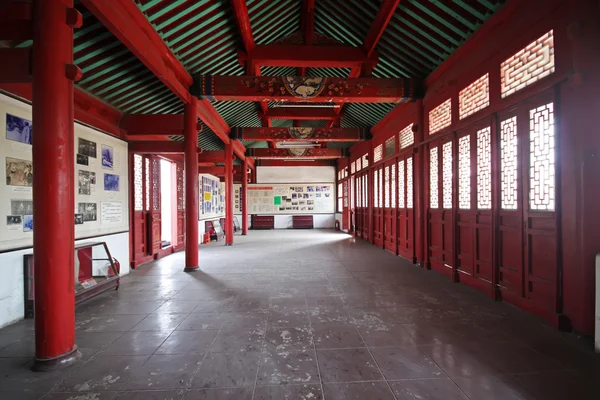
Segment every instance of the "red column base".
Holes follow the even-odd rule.
[[[184,272],[192,272],[197,271],[199,270],[199,266],[186,266],[183,271]]]
[[[34,364],[31,369],[35,372],[47,372],[65,368],[72,365],[78,361],[82,356],[75,344],[73,350],[60,356],[48,359],[40,359],[36,358]]]
[[[243,236],[247,235],[247,233],[241,233],[242,237]]]
[[[231,243],[226,243],[225,246],[232,246],[235,244]]]

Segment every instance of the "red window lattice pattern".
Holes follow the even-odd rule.
[[[429,112],[429,135],[433,134],[451,125],[452,120],[451,111],[451,99],[449,99],[444,102]]]
[[[489,105],[489,74],[486,74],[475,81],[459,92],[459,118],[462,119],[483,109]]]
[[[491,209],[491,134],[490,127],[487,127],[477,132],[477,205],[478,209]]]
[[[133,157],[134,165],[134,211],[143,211],[143,157],[135,153]]]
[[[365,176],[363,176],[363,186],[362,184],[364,191],[364,200],[363,205],[364,207],[368,207],[369,206],[369,202],[368,183],[368,178],[365,174]]]
[[[502,98],[506,97],[547,76],[555,72],[553,31],[552,30],[547,33],[524,48],[509,58],[501,64],[501,94]]]
[[[394,164],[392,165],[391,166],[391,175],[390,179],[391,193],[391,208],[395,208],[396,206],[396,165]]]
[[[367,168],[369,165],[368,154],[366,154],[362,156],[362,168]]]
[[[360,171],[362,169],[361,166],[361,160],[360,158],[356,160],[356,172]]]
[[[434,147],[430,149],[430,168],[429,172],[430,176],[430,208],[435,209],[439,208],[439,197],[438,176],[439,172],[438,167],[438,147]]]
[[[146,211],[148,211],[150,206],[150,161],[147,157],[145,160],[145,168],[146,174],[145,178],[146,196]]]
[[[379,206],[379,187],[378,170],[375,170],[374,173],[374,206],[377,207]]]
[[[458,142],[458,183],[459,209],[470,209],[471,206],[470,201],[471,194],[470,147],[470,136],[467,135],[460,138]]]
[[[409,157],[406,161],[406,209],[413,209],[413,158]]]
[[[399,135],[400,149],[403,149],[408,147],[414,144],[414,139],[413,124],[410,124],[399,132]]]
[[[395,153],[396,149],[395,147],[396,140],[395,136],[392,136],[385,141],[385,156],[386,158],[391,156]]]
[[[553,103],[550,103],[530,110],[530,129],[529,133],[530,145],[530,209],[541,211],[554,211],[555,207],[555,140]]]
[[[518,205],[518,168],[517,163],[518,159],[517,150],[517,117],[512,117],[501,122],[500,127],[501,173],[501,208],[507,210],[516,210]]]
[[[342,212],[343,208],[343,200],[342,196],[343,192],[343,187],[342,183],[339,183],[337,187],[337,192],[338,202],[337,206],[338,208],[338,212]]]
[[[405,164],[404,160],[402,160],[398,162],[398,197],[399,195],[398,202],[398,207],[400,208],[404,208],[406,203],[405,202]]]
[[[390,187],[389,183],[390,179],[390,173],[389,166],[386,166],[384,170],[384,179],[383,183],[384,199],[384,207],[389,209],[390,205],[390,190],[389,192]]]
[[[160,160],[156,159],[152,159],[152,173],[153,177],[152,182],[152,199],[153,205],[152,203],[153,210],[160,210],[161,205],[160,204],[160,194],[161,196],[160,189]]]
[[[374,163],[376,163],[382,160],[383,158],[383,144],[379,144],[381,145],[376,146],[374,150]]]
[[[354,174],[356,171],[356,161],[355,161],[351,163],[351,174]]]
[[[452,192],[453,188],[452,181],[452,142],[446,142],[442,147],[442,165],[443,193],[443,209],[451,209],[453,205]]]
[[[344,207],[348,207],[348,181],[345,181],[343,185],[343,203]]]
[[[381,191],[383,192],[383,181],[384,179],[383,172],[384,171],[380,170],[379,177],[379,186]],[[379,197],[379,207],[383,207],[383,197],[381,194]]]

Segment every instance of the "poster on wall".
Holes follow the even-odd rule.
[[[11,216],[7,216],[7,229],[17,231],[21,229],[23,224],[23,217],[20,215],[9,215]]]
[[[102,158],[102,168],[111,170],[113,169],[114,161],[114,151],[112,147],[103,144],[101,148]]]
[[[29,232],[33,231],[33,215],[25,215],[23,218],[23,231],[25,232]]]
[[[90,195],[91,193],[91,174],[89,171],[79,170],[78,173],[78,194],[83,195]]]
[[[20,186],[31,187],[33,180],[33,173],[32,162],[28,160],[17,159],[17,158],[6,157],[6,185],[11,186]]]
[[[96,221],[97,219],[97,204],[95,203],[78,203],[78,213],[80,213],[83,217],[83,222],[89,222]]]
[[[333,193],[333,184],[325,184],[297,185],[282,184],[262,185],[259,184],[255,185],[249,185],[247,205],[250,214],[299,214],[308,213],[313,214],[334,212]]]
[[[6,139],[13,141],[27,144],[32,145],[32,122],[26,119],[7,113],[6,116]]]
[[[119,191],[119,176],[117,175],[104,173],[104,190],[107,191]]]
[[[95,142],[91,141],[85,139],[80,137],[79,139],[78,137],[78,155],[82,155],[87,157],[96,158],[97,156],[97,146]]]

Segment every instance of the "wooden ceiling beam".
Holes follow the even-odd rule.
[[[308,137],[302,138],[296,138],[291,132],[292,128],[267,128],[245,127],[243,128],[232,128],[232,139],[252,141],[289,142],[353,142],[362,141],[370,139],[369,130],[364,128],[307,128],[313,131]]]
[[[260,118],[265,118],[269,121],[273,119],[290,120],[333,120],[338,117],[338,114],[334,108],[317,108],[295,107],[283,107],[279,108],[269,108],[266,113],[262,114]]]
[[[328,103],[336,102],[341,103],[351,102],[372,103],[402,103],[413,99],[417,86],[416,80],[401,78],[342,78],[338,77],[318,78],[313,78],[306,84],[292,89],[288,84],[285,77],[222,76],[204,75],[197,75],[191,90],[193,95],[206,100],[229,101],[260,101],[295,102],[293,101]]]
[[[259,160],[265,159],[280,160],[290,159],[295,160],[327,159],[335,159],[343,157],[341,148],[316,148],[306,149],[303,154],[295,155],[288,149],[256,148],[258,149],[248,149],[249,155]]]

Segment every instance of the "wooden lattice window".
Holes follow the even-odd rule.
[[[160,204],[160,159],[153,159],[152,162],[152,204],[153,210],[160,210],[161,205]]]
[[[364,191],[364,195],[363,199],[364,199],[363,203],[363,207],[368,207],[370,202],[369,199],[368,178],[365,174],[362,178],[363,179],[363,183],[362,186]]]
[[[452,120],[451,111],[451,99],[448,99],[435,108],[429,112],[429,135],[433,134],[451,125]]]
[[[500,126],[501,174],[501,208],[507,210],[516,210],[518,206],[518,164],[517,166],[518,159],[517,150],[518,152],[517,135],[517,117],[512,117],[501,122]]]
[[[177,208],[180,212],[185,209],[184,182],[184,167],[178,164],[176,167],[176,174],[177,196]]]
[[[490,126],[477,131],[477,205],[478,209],[491,209],[491,135]]]
[[[458,183],[459,209],[470,209],[471,187],[470,143],[470,136],[467,135],[460,138],[458,142]]]
[[[354,160],[351,164],[351,174],[354,174],[356,171],[356,163]]]
[[[376,146],[374,150],[374,163],[376,163],[382,160],[383,158],[383,144],[379,144],[381,145]]]
[[[414,144],[414,137],[413,124],[412,123],[406,127],[399,132],[399,135],[400,149],[403,149],[408,147]]]
[[[446,142],[442,147],[442,158],[443,200],[443,209],[451,209],[453,206],[452,192],[453,188],[452,181],[452,163],[453,159],[452,154],[452,142]]]
[[[342,212],[343,210],[343,187],[342,183],[339,183],[337,187],[337,202],[338,212]]]
[[[150,203],[150,162],[149,158],[145,158],[145,169],[146,175],[145,173],[146,202],[146,211],[149,211]]]
[[[391,208],[396,208],[396,165],[392,163],[391,168],[391,175],[390,179],[391,193]]]
[[[413,158],[409,157],[406,161],[406,209],[413,209]]]
[[[554,211],[555,207],[555,140],[554,119],[553,102],[530,110],[530,127],[529,131],[530,147],[530,192],[529,201],[531,210],[544,211]]]
[[[391,156],[395,153],[396,149],[395,142],[396,144],[395,136],[392,136],[385,141],[385,156],[386,158]]]
[[[459,118],[462,119],[483,109],[489,105],[489,74],[486,74],[475,81],[459,92]]]
[[[383,184],[383,172],[384,171],[380,170],[379,175],[379,187],[381,191],[382,190]],[[381,194],[379,197],[378,207],[382,207],[383,205],[383,199]]]
[[[430,208],[435,209],[439,208],[439,186],[438,177],[439,173],[438,166],[438,147],[434,147],[430,149],[430,166],[429,170],[430,194]]]
[[[369,165],[368,154],[366,154],[362,156],[362,167],[363,169],[368,167]]]
[[[137,154],[133,154],[134,168],[134,177],[133,181],[134,185],[134,211],[143,211],[143,188],[144,184],[143,179],[143,157]]]
[[[378,170],[375,170],[374,173],[374,207],[378,207],[379,205],[379,185],[378,174]]]
[[[405,162],[406,161],[402,160],[398,162],[398,208],[404,208],[406,203],[405,200]]]
[[[356,160],[356,172],[358,172],[362,169],[361,162],[361,158],[360,158]]]
[[[383,190],[384,194],[384,207],[389,209],[390,205],[390,189],[389,185],[390,177],[390,173],[389,166],[386,166],[384,170]]]
[[[501,94],[502,98],[506,97],[547,76],[555,72],[555,61],[554,50],[553,31],[551,30],[509,58],[501,64]]]

